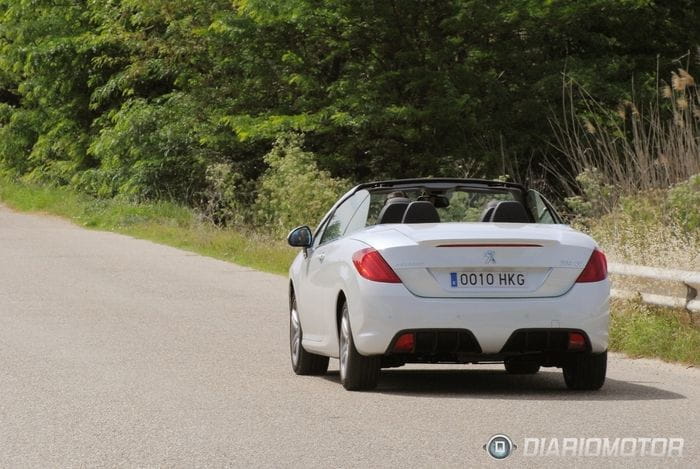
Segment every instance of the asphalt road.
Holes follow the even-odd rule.
[[[499,366],[411,367],[384,372],[375,393],[348,393],[341,388],[334,359],[327,377],[297,377],[291,371],[288,356],[288,325],[285,279],[168,247],[115,234],[85,230],[53,217],[19,214],[0,207],[0,467],[97,466],[414,467],[493,467],[591,466],[700,467],[700,370],[648,360],[632,360],[613,355],[605,388],[595,393],[568,393],[559,370],[547,369],[532,377],[510,377]],[[590,458],[524,457],[521,442],[528,438],[684,437],[683,458]],[[482,447],[494,433],[506,433],[521,447],[505,461],[491,461]]]

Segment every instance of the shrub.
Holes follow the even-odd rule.
[[[259,190],[255,206],[256,220],[259,226],[268,227],[275,235],[282,235],[295,226],[304,224],[315,226],[348,185],[348,181],[333,178],[328,172],[318,168],[314,154],[302,150],[302,137],[287,134],[277,138],[273,148],[264,158],[268,168],[259,181]]]
[[[608,212],[614,202],[615,191],[613,186],[604,182],[604,178],[600,170],[594,167],[585,169],[576,177],[576,181],[579,185],[581,191],[581,195],[572,196],[565,199],[567,205],[572,211],[576,215],[584,217],[596,217]]]
[[[251,214],[244,209],[236,194],[243,183],[243,176],[233,171],[231,165],[223,163],[215,163],[207,166],[205,173],[205,187],[202,195],[204,199],[201,207],[204,217],[215,224],[223,226],[231,224],[244,223],[249,220]]]
[[[15,110],[7,104],[0,102],[0,163],[4,169],[10,170],[15,174],[22,175],[36,167],[35,163],[28,158],[32,148],[37,139],[42,117],[39,111]]]
[[[174,94],[161,103],[153,103],[143,99],[133,99],[111,116],[111,124],[102,129],[89,148],[90,153],[100,161],[99,172],[89,172],[76,178],[75,182],[79,189],[103,196],[124,195],[138,200],[151,199],[164,199],[191,202],[204,186],[204,174],[203,151],[196,137],[197,115],[194,105],[186,96]]]

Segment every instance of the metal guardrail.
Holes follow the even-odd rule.
[[[662,306],[685,309],[691,313],[700,313],[700,300],[697,295],[700,288],[700,272],[686,271],[613,263],[609,263],[608,270],[613,276],[613,287],[617,286],[616,278],[621,277],[622,288],[613,288],[610,296],[627,299],[640,298],[645,303]],[[662,293],[648,291],[647,286],[639,286],[645,284],[660,284],[666,291]]]

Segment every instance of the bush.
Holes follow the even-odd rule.
[[[99,170],[87,172],[76,177],[74,182],[78,189],[96,195],[107,197],[117,195],[124,195],[136,200],[161,199],[189,202],[203,189],[205,169],[203,151],[196,137],[197,124],[196,111],[193,104],[186,96],[174,94],[158,105],[143,99],[133,99],[112,116],[111,125],[104,127],[90,145],[89,152],[100,161]]]
[[[565,199],[567,205],[575,215],[585,217],[598,217],[610,211],[614,202],[615,191],[613,186],[605,183],[603,174],[596,167],[584,169],[576,178],[581,191],[581,195],[572,196]]]
[[[202,195],[204,200],[200,207],[205,218],[217,225],[223,226],[244,223],[250,219],[250,211],[246,211],[237,196],[239,189],[243,182],[243,176],[233,171],[231,165],[223,163],[216,163],[207,166],[205,174],[206,185]]]
[[[314,226],[349,185],[348,181],[332,178],[328,172],[318,168],[314,154],[302,150],[302,138],[296,135],[283,135],[277,139],[272,149],[263,159],[269,167],[260,179],[258,195],[255,206],[255,213],[258,226],[264,226],[277,235],[283,235],[295,226],[305,224]]]

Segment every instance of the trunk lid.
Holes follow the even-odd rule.
[[[413,294],[423,297],[550,297],[562,295],[570,289],[587,262],[596,244],[591,238],[564,225],[496,223],[442,223],[438,224],[402,224],[379,226],[364,231],[358,238],[377,249]]]

